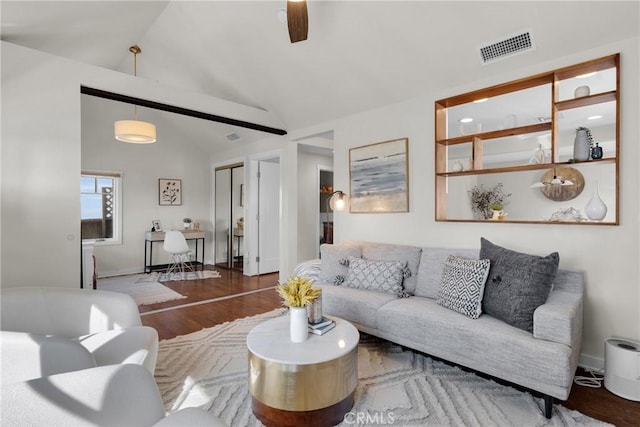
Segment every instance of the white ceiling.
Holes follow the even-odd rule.
[[[135,43],[143,49],[138,58],[138,76],[270,111],[291,131],[348,115],[479,80],[638,35],[640,18],[638,1],[531,2],[387,1],[309,1],[309,37],[307,41],[290,44],[286,27],[277,18],[278,9],[286,7],[286,1],[80,1],[1,1],[2,40],[122,72],[132,73],[132,57],[127,48]],[[478,50],[481,45],[501,40],[523,30],[532,31],[536,50],[487,65],[481,65]],[[229,144],[225,139],[209,146],[213,151]]]

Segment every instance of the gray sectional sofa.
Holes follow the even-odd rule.
[[[356,241],[351,241],[338,245],[321,245],[321,259],[304,262],[297,266],[292,275],[310,277],[322,290],[323,313],[347,319],[361,331],[524,387],[542,393],[545,401],[545,417],[551,418],[553,399],[567,400],[571,388],[581,348],[584,280],[582,272],[562,270],[554,272],[552,287],[545,301],[533,311],[532,331],[523,330],[483,312],[476,319],[443,306],[439,300],[444,267],[450,255],[466,259],[478,259],[479,249],[423,248],[408,246]],[[358,253],[360,258],[369,260],[402,262],[410,273],[404,275],[402,288],[410,297],[399,297],[395,290],[387,289],[383,291],[345,285],[344,278],[350,274],[348,260],[358,258]],[[522,275],[531,275],[523,270]],[[486,277],[490,281],[497,278]]]

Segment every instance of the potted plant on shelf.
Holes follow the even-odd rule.
[[[306,305],[313,302],[319,297],[321,290],[313,286],[313,282],[309,279],[305,277],[295,276],[290,278],[286,283],[277,285],[276,289],[283,301],[283,305],[289,307],[290,315],[290,338],[292,342],[304,342],[308,336],[308,325]]]
[[[183,219],[183,225],[185,230],[187,230],[191,229],[192,222],[191,218],[187,217]]]
[[[492,212],[492,216],[491,219],[494,220],[502,220],[503,218],[503,210],[502,212],[503,207],[502,203],[496,202],[495,202],[491,204],[490,208]]]
[[[483,184],[476,185],[469,191],[470,195],[472,211],[476,214],[479,219],[492,219],[494,216],[494,210],[501,212],[498,216],[504,216],[502,210],[507,200],[512,194],[504,192],[502,183],[499,183],[490,188],[486,188]],[[493,209],[493,206],[500,208],[498,209]]]

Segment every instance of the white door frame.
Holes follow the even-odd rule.
[[[321,233],[320,229],[320,225],[322,222],[322,214],[320,211],[321,208],[320,203],[320,196],[316,200],[316,231],[315,248],[315,252],[319,258],[320,250],[320,237]],[[319,164],[317,165],[316,184],[315,188],[320,189],[320,175],[322,171],[327,172],[334,172],[333,166]]]
[[[279,230],[280,249],[279,251],[280,263],[282,266],[283,248],[283,234],[282,213],[283,209],[282,198],[282,191],[283,169],[282,165],[283,153],[281,149],[249,156],[248,160],[245,164],[245,197],[249,196],[245,208],[245,244],[244,275],[252,276],[259,274],[259,266],[255,259],[259,251],[258,242],[259,244],[257,213],[258,215],[258,180],[257,175],[259,162],[278,158],[280,165],[279,185],[280,189],[279,212]]]

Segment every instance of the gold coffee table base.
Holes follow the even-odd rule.
[[[351,394],[341,401],[326,408],[308,411],[290,411],[282,410],[270,407],[260,402],[256,399],[252,397],[252,409],[255,416],[267,427],[297,427],[301,426],[310,427],[321,427],[334,426],[342,422],[346,413],[353,407],[354,401],[354,391]]]
[[[316,426],[323,427],[336,425],[343,421],[343,417],[353,406],[354,392],[358,383],[358,349],[359,333],[355,327],[343,319],[335,318],[336,327],[323,336],[311,335],[304,343],[292,343],[289,334],[289,316],[282,316],[263,322],[252,329],[247,336],[248,360],[248,384],[251,395],[254,415],[267,426],[281,427],[286,426]]]

